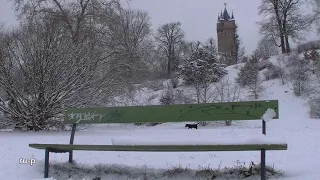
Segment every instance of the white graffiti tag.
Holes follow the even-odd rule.
[[[104,118],[105,114],[97,114],[94,112],[77,113],[73,113],[73,112],[68,115],[70,118],[70,120],[72,120],[76,119],[78,121],[75,123],[79,123],[81,121],[94,121],[97,117],[99,122],[100,122],[103,116]]]

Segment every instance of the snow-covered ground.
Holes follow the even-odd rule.
[[[264,82],[266,89],[263,93],[260,99],[268,100],[273,99],[279,100],[279,104],[280,116],[279,120],[272,120],[267,123],[267,137],[275,139],[284,139],[288,144],[288,151],[267,151],[266,156],[267,164],[281,170],[285,173],[284,177],[278,178],[285,180],[320,180],[320,172],[318,168],[320,164],[320,120],[310,119],[308,113],[308,106],[307,101],[300,98],[295,97],[289,84],[281,85],[280,80],[272,80]],[[197,129],[186,129],[183,123],[167,123],[155,126],[141,126],[112,124],[95,126],[81,131],[76,132],[75,140],[75,144],[112,144],[112,138],[130,138],[150,140],[155,139],[167,139],[172,138],[176,140],[183,140],[195,138],[206,140],[235,137],[240,138],[253,137],[261,135],[261,121],[245,121],[241,122],[235,122],[230,126],[225,126],[224,123],[213,123],[203,127],[201,126]],[[214,169],[221,167],[233,167],[239,162],[244,162],[248,164],[252,161],[256,163],[260,163],[260,152],[155,152],[108,152],[74,151],[74,158],[79,166],[94,166],[98,164],[107,165],[126,165],[129,171],[136,167],[161,168],[166,169],[179,166],[194,169],[201,167],[210,167]],[[33,180],[43,178],[44,160],[44,151],[35,149],[29,148],[28,143],[69,143],[70,132],[0,132],[0,147],[1,151],[0,158],[0,180]],[[67,162],[68,158],[68,153],[60,154],[50,153],[50,164]],[[68,177],[62,176],[57,170],[52,170],[53,164],[50,170],[49,176],[52,177],[68,179]],[[229,76],[234,78],[238,70],[234,67],[228,67]],[[30,164],[20,164],[21,159],[34,159],[35,163],[31,166]],[[161,91],[156,92],[148,90],[147,95],[145,91],[143,97],[149,97],[153,94],[160,94]],[[104,177],[101,179],[131,179],[118,176],[112,176]],[[78,171],[82,176],[74,179],[83,179],[87,173]],[[187,179],[185,176],[176,179]],[[76,172],[70,172],[71,175]]]

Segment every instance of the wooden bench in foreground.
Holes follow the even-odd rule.
[[[69,163],[73,162],[73,150],[94,151],[138,151],[161,152],[179,152],[212,151],[261,151],[261,180],[265,180],[265,150],[287,150],[287,143],[276,143],[267,141],[258,143],[254,142],[222,144],[208,143],[203,142],[196,145],[179,143],[175,144],[171,142],[167,144],[165,142],[153,145],[147,144],[133,144],[129,145],[125,143],[112,145],[95,145],[73,144],[77,124],[110,123],[134,123],[175,122],[189,122],[239,120],[262,120],[262,134],[266,135],[266,122],[261,118],[267,109],[273,109],[276,113],[275,119],[279,118],[278,100],[271,100],[267,101],[255,101],[237,102],[217,103],[195,104],[162,105],[142,106],[117,107],[95,108],[71,108],[67,109],[64,124],[72,124],[72,130],[69,144],[29,144],[30,147],[38,149],[45,149],[45,162],[44,177],[47,178],[49,171],[49,152],[60,153],[69,153]],[[262,136],[260,134],[256,136]]]

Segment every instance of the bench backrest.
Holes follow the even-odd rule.
[[[273,109],[277,115],[274,119],[278,119],[279,117],[278,100],[270,100],[266,101],[254,101],[234,102],[214,103],[192,104],[161,105],[141,106],[112,107],[94,108],[67,108],[64,123],[67,124],[82,124],[105,123],[141,123],[164,122],[189,122],[210,121],[233,120],[261,120],[261,117],[268,108]]]

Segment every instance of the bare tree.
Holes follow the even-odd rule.
[[[319,34],[320,32],[320,20],[319,22],[320,16],[320,0],[312,0],[310,4],[312,5],[313,9],[313,14],[315,17],[316,18],[315,23],[317,26],[317,30]]]
[[[241,90],[240,86],[236,84],[237,83],[231,81],[229,77],[223,77],[215,86],[213,93],[212,91],[213,96],[212,101],[215,102],[234,102],[239,101],[241,100],[240,95]],[[229,120],[225,121],[226,125],[231,125],[232,121],[233,120]]]
[[[260,59],[267,59],[271,56],[276,55],[279,53],[278,47],[274,44],[273,40],[268,38],[269,37],[264,36],[263,38],[259,40],[256,50],[254,52],[256,56]]]
[[[286,58],[286,56],[280,55],[282,56],[278,56],[277,59],[277,65],[279,69],[279,76],[283,85],[284,85],[287,77],[286,74],[287,76],[285,68],[286,62],[285,64]]]
[[[236,26],[235,33],[236,31],[234,39],[235,45],[234,50],[235,48],[236,58],[236,63],[238,63],[242,60],[245,53],[245,50],[242,44],[242,42],[239,36],[238,31],[238,26]]]
[[[259,7],[259,14],[267,18],[265,18],[259,22],[260,26],[260,30],[264,35],[273,40],[275,44],[281,48],[282,53],[289,53],[291,50],[289,39],[296,40],[302,38],[303,33],[308,31],[311,24],[316,20],[316,16],[311,14],[303,13],[300,9],[306,1],[304,0],[263,0],[261,5]]]
[[[184,33],[182,29],[181,28],[181,23],[179,22],[174,22],[172,23],[168,23],[161,26],[157,29],[157,32],[156,39],[158,43],[159,47],[165,54],[167,58],[167,71],[168,77],[171,77],[172,71],[173,70],[178,68],[177,57],[176,51],[177,51],[179,45],[180,45],[184,38]]]
[[[208,49],[209,52],[213,55],[217,55],[217,51],[216,42],[214,39],[215,38],[209,37],[205,43],[204,43],[203,47],[207,49]],[[198,45],[199,47],[199,44]]]
[[[150,16],[145,12],[137,10],[130,10],[122,8],[119,0],[104,0],[100,1],[94,0],[81,0],[77,1],[61,0],[14,0],[16,8],[20,15],[20,18],[29,19],[35,16],[42,16],[48,14],[64,26],[75,44],[80,43],[90,37],[93,45],[87,48],[92,48],[99,49],[100,53],[100,60],[103,65],[108,66],[113,66],[118,68],[117,75],[123,77],[121,82],[126,83],[130,86],[133,82],[141,77],[147,77],[146,75],[150,61],[148,54],[151,48],[149,43],[151,30],[150,29]]]
[[[81,107],[86,105],[95,106],[99,106],[105,103],[118,92],[119,84],[118,80],[114,77],[113,67],[101,66],[101,62],[97,56],[100,53],[94,49],[90,49],[91,41],[83,41],[82,43],[74,44],[69,36],[64,31],[64,26],[60,26],[53,21],[37,19],[37,21],[29,21],[23,25],[21,29],[14,32],[6,36],[5,45],[2,49],[1,53],[0,84],[4,89],[8,95],[8,99],[0,99],[0,109],[6,116],[10,118],[13,126],[17,128],[23,128],[30,125],[35,130],[39,130],[49,128],[60,124],[57,119],[63,112],[63,107]]]
[[[241,90],[240,86],[235,83],[232,82],[228,76],[224,77],[216,84],[214,91],[214,95],[212,101],[215,102],[233,102],[240,101],[240,94]]]
[[[120,75],[124,77],[128,81],[140,80],[143,77],[150,67],[150,60],[148,56],[149,51],[153,48],[153,42],[151,38],[151,29],[150,18],[147,12],[145,12],[138,10],[122,10],[118,12],[109,12],[105,18],[113,20],[109,23],[103,23],[106,25],[101,28],[103,44],[107,45],[108,49],[111,49],[118,53],[114,56],[114,60],[116,64],[121,64],[119,71]]]
[[[262,84],[262,81],[260,77],[259,76],[255,78],[252,82],[253,83],[248,84],[249,91],[251,94],[249,95],[254,97],[254,99],[258,99],[260,97],[261,91],[262,93],[265,89]]]
[[[16,8],[15,8],[18,13],[18,17],[23,21],[27,19],[31,18],[36,15],[51,14],[57,21],[61,21],[65,26],[69,33],[72,38],[73,42],[77,43],[87,36],[90,36],[92,32],[88,32],[87,30],[94,28],[93,23],[100,19],[99,16],[102,15],[105,10],[113,11],[122,9],[120,5],[119,0],[105,0],[101,1],[93,0],[81,0],[77,1],[63,0],[12,0]]]

